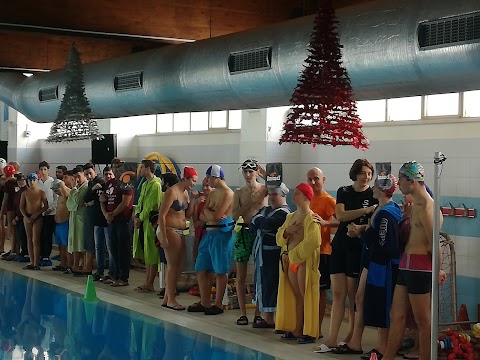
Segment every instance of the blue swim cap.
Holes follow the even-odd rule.
[[[35,180],[38,181],[38,177],[36,173],[30,173],[27,177],[27,181]]]
[[[206,172],[206,175],[223,179],[225,177],[223,169],[218,165],[213,165],[209,167]]]

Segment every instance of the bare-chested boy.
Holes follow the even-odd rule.
[[[188,312],[204,312],[205,315],[217,315],[223,313],[222,299],[227,285],[234,240],[233,234],[234,222],[231,216],[232,212],[233,192],[226,183],[224,177],[224,173],[220,166],[213,165],[208,168],[206,173],[210,185],[213,189],[207,197],[205,206],[199,218],[207,224],[205,225],[207,232],[199,245],[198,254],[195,265],[195,269],[199,286],[201,301],[188,307]],[[214,306],[210,304],[211,284],[208,272],[214,272],[216,275],[216,297]]]
[[[431,324],[430,320],[431,310],[432,266],[433,227],[434,201],[428,193],[424,184],[425,174],[422,165],[413,160],[402,165],[399,171],[398,183],[401,191],[405,195],[410,194],[413,198],[410,222],[411,229],[407,244],[399,266],[399,272],[391,309],[391,322],[387,347],[383,360],[394,359],[399,348],[404,334],[406,314],[411,305],[419,333],[419,360],[426,360],[430,358],[430,350]],[[444,219],[439,219],[441,224]]]
[[[33,270],[40,270],[39,264],[40,262],[40,236],[43,222],[42,213],[48,209],[48,201],[44,192],[36,187],[38,179],[38,176],[34,173],[32,173],[27,176],[28,189],[22,193],[20,203],[20,210],[23,216],[24,223],[27,236],[28,249],[31,261],[29,265],[25,266],[24,269]]]
[[[74,185],[74,179],[72,171],[65,171],[62,176],[64,181],[56,180],[52,185],[52,190],[58,195],[57,206],[54,220],[56,224],[55,231],[55,238],[59,248],[60,264],[52,268],[53,271],[60,271],[69,273],[68,269],[73,265],[73,255],[70,255],[70,262],[69,259],[69,255],[67,250],[68,244],[69,220],[70,213],[66,205],[66,202],[70,192]]]
[[[246,282],[247,264],[252,253],[255,237],[249,230],[248,226],[253,216],[257,214],[260,209],[267,205],[266,198],[268,194],[266,187],[257,182],[257,177],[259,174],[259,165],[255,160],[246,159],[241,166],[242,172],[246,185],[236,190],[234,194],[233,203],[233,212],[232,216],[235,221],[241,217],[243,218],[243,222],[238,224],[242,227],[236,232],[234,246],[234,259],[236,263],[236,286],[237,294],[241,315],[237,321],[237,325],[248,325],[249,321],[246,315]]]

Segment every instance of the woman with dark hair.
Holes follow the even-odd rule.
[[[166,281],[166,292],[162,306],[166,307],[173,310],[185,310],[185,308],[176,301],[176,284],[181,272],[185,255],[186,246],[183,232],[187,229],[186,220],[192,216],[193,210],[193,203],[190,201],[188,191],[192,189],[196,184],[198,177],[196,170],[190,167],[184,167],[183,176],[179,182],[166,190],[159,212],[158,227],[158,239],[165,252],[167,262]]]
[[[333,350],[333,353],[342,354],[361,353],[362,349],[361,343],[364,326],[378,327],[378,343],[376,348],[361,356],[362,359],[369,359],[374,352],[380,360],[386,348],[390,323],[390,312],[394,287],[396,282],[401,253],[399,243],[399,223],[402,218],[401,208],[391,199],[397,187],[397,180],[392,174],[385,176],[378,177],[373,188],[373,195],[379,202],[379,206],[371,217],[370,226],[363,234],[364,244],[364,251],[362,255],[362,270],[357,291],[355,304],[356,308],[355,328],[351,339],[348,343],[344,344]]]
[[[361,235],[368,225],[369,219],[376,208],[378,202],[373,196],[373,191],[369,184],[372,179],[374,172],[373,165],[366,159],[357,159],[353,164],[349,172],[349,177],[353,181],[353,185],[340,187],[337,192],[336,211],[336,218],[340,223],[332,243],[331,266],[331,285],[333,298],[328,339],[314,350],[314,352],[321,353],[329,352],[338,347],[337,341],[339,330],[344,316],[346,296],[349,298],[349,332],[344,342],[348,342],[353,335],[354,323],[354,311],[355,295],[360,269],[362,246]]]

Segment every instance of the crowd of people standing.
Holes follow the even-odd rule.
[[[0,224],[0,248],[3,260],[26,262],[25,270],[39,270],[41,266],[50,266],[53,234],[59,248],[60,264],[51,269],[76,276],[92,275],[94,279],[114,287],[128,286],[131,257],[142,259],[146,265],[145,282],[134,290],[143,293],[154,292],[154,284],[160,262],[166,263],[166,282],[162,307],[178,311],[187,309],[177,301],[176,285],[182,271],[186,248],[185,238],[192,218],[195,230],[194,255],[200,300],[189,306],[187,311],[215,315],[223,313],[222,295],[226,291],[232,258],[236,267],[236,290],[240,311],[237,326],[249,325],[246,303],[247,267],[252,255],[255,270],[253,275],[255,312],[252,324],[253,328],[272,328],[283,340],[306,344],[322,339],[322,343],[313,350],[317,353],[357,354],[368,360],[373,352],[378,358],[393,359],[400,345],[408,312],[412,310],[419,336],[419,359],[427,359],[429,355],[433,220],[433,200],[426,185],[424,168],[414,160],[403,164],[397,178],[391,174],[378,175],[372,188],[369,183],[374,179],[374,167],[367,159],[356,159],[348,173],[353,184],[339,187],[335,199],[324,190],[326,175],[316,166],[306,173],[305,180],[293,189],[292,202],[296,209],[292,211],[286,201],[290,190],[285,184],[266,186],[258,182],[258,177],[265,177],[265,170],[256,160],[248,159],[240,165],[245,184],[234,191],[228,186],[223,168],[214,164],[206,170],[201,191],[193,190],[200,177],[193,167],[185,167],[181,176],[168,173],[159,178],[155,174],[156,164],[149,160],[141,160],[140,174],[144,180],[136,206],[134,206],[134,191],[120,186],[114,174],[124,161],[115,157],[100,177],[91,163],[68,170],[65,166],[57,166],[55,178],[49,176],[50,166],[45,160],[38,164],[38,173],[22,174],[17,163],[8,164],[0,158],[2,197],[1,215],[7,219],[7,228]],[[378,342],[376,348],[364,354],[362,347],[362,336],[365,325],[378,328]],[[329,334],[322,334],[322,330],[329,288],[332,294]],[[348,334],[342,342],[337,341],[346,310],[349,316]],[[398,187],[406,198],[404,212],[391,198]],[[5,231],[11,241],[11,250],[4,253]],[[211,302],[211,286],[214,281],[217,295]],[[108,273],[104,274],[106,253],[109,260]],[[445,274],[440,273],[440,281],[445,282]],[[94,258],[98,264],[94,273]]]

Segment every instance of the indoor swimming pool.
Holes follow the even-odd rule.
[[[178,359],[185,360],[191,359],[274,360],[272,356],[196,331],[202,329],[189,329],[101,301],[92,302],[84,301],[83,295],[5,270],[0,270],[0,360],[40,359],[77,360],[105,360],[109,359],[122,360]]]

